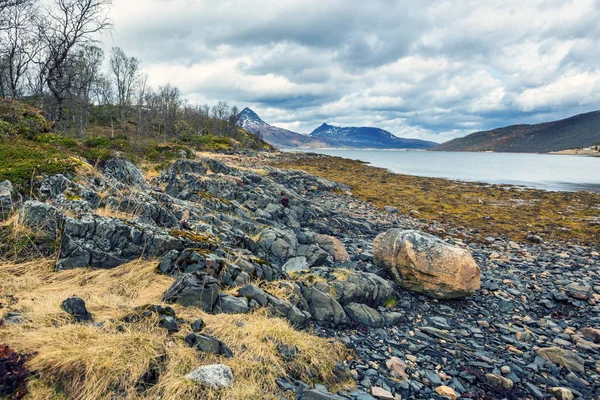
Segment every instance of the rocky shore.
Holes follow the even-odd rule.
[[[202,156],[194,160],[180,159],[150,180],[127,159],[114,158],[98,168],[72,176],[45,176],[34,183],[31,197],[16,193],[9,181],[0,183],[0,214],[44,235],[45,239],[58,244],[56,271],[86,268],[112,269],[140,258],[156,259],[156,272],[174,280],[162,296],[162,304],[135,310],[119,322],[121,330],[143,317],[153,317],[170,334],[185,332],[183,344],[197,350],[201,360],[208,353],[219,361],[186,371],[186,378],[217,391],[235,384],[236,374],[227,364],[243,350],[204,329],[204,321],[183,319],[172,307],[195,308],[209,315],[265,313],[288,321],[293,328],[340,340],[351,352],[336,365],[338,374],[354,381],[337,388],[294,378],[294,374],[278,377],[279,398],[314,399],[551,399],[600,399],[600,255],[597,248],[527,235],[527,240],[517,241],[493,233],[477,241],[443,225],[433,226],[417,215],[404,215],[391,205],[382,209],[354,197],[351,187],[297,170],[269,167],[275,155]],[[0,296],[0,340],[28,321],[28,312],[16,300]],[[101,324],[82,298],[74,297],[64,301],[60,307],[79,324]],[[291,346],[277,346],[283,360],[293,363],[299,352]]]

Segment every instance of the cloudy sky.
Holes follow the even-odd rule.
[[[307,134],[323,122],[347,126],[378,126],[400,136],[442,141],[478,130],[524,122],[529,123],[557,119],[600,108],[600,0],[429,0],[424,2],[396,0],[114,0],[112,15],[115,25],[114,33],[104,41],[106,46],[119,45],[130,55],[138,57],[154,86],[170,83],[179,86],[186,98],[195,103],[213,103],[221,99],[240,108],[250,106],[268,123]]]

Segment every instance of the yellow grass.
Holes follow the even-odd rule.
[[[24,264],[0,263],[0,302],[7,307],[1,311],[17,311],[26,318],[21,325],[5,325],[0,328],[0,341],[22,352],[33,354],[28,363],[29,368],[39,372],[39,378],[30,379],[28,399],[212,399],[277,399],[286,397],[275,384],[276,377],[321,381],[331,385],[340,384],[344,380],[334,371],[335,363],[344,359],[346,351],[343,345],[292,329],[287,321],[269,317],[265,311],[247,315],[208,315],[197,309],[173,305],[178,317],[186,320],[178,333],[171,335],[157,325],[156,319],[149,318],[133,323],[124,323],[118,320],[135,311],[134,307],[150,304],[162,304],[163,293],[173,282],[172,278],[155,273],[157,261],[137,260],[111,270],[80,269],[53,273],[53,262],[46,259]],[[183,339],[190,331],[189,322],[202,318],[207,325],[205,332],[213,335],[228,345],[234,353],[234,358],[230,359],[200,354],[185,344]],[[225,363],[234,371],[235,383],[225,391],[210,390],[185,379],[183,375],[200,366],[214,363]],[[83,298],[96,324],[74,324],[60,308],[60,302],[73,295]],[[285,360],[276,347],[282,344],[299,348],[298,356],[292,360]],[[142,376],[151,369],[158,370],[158,380],[152,384],[144,383]]]

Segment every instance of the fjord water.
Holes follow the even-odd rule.
[[[366,150],[311,150],[306,151],[364,161],[374,166],[385,168],[396,173],[428,177],[434,177],[476,182],[519,185],[552,191],[580,191],[600,192],[600,157],[541,154],[507,153],[481,153],[459,152]]]

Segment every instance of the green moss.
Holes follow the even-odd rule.
[[[44,117],[41,111],[26,104],[11,99],[0,98],[0,120],[4,122],[0,127],[0,133],[7,135],[17,135],[26,138],[31,139],[35,138],[38,134],[50,131],[51,125]]]
[[[74,148],[79,144],[76,140],[66,136],[58,135],[51,133],[46,133],[44,134],[40,134],[36,136],[35,141],[39,143],[49,144],[53,144],[61,146],[68,148]]]
[[[398,302],[397,298],[392,296],[385,301],[384,306],[389,309],[393,308],[397,306]]]
[[[20,139],[10,141],[4,140],[0,142],[0,181],[5,180],[11,181],[18,190],[26,190],[33,178],[36,176],[45,174],[50,175],[61,173],[72,173],[79,162],[68,154],[48,144],[43,144],[31,141]]]

